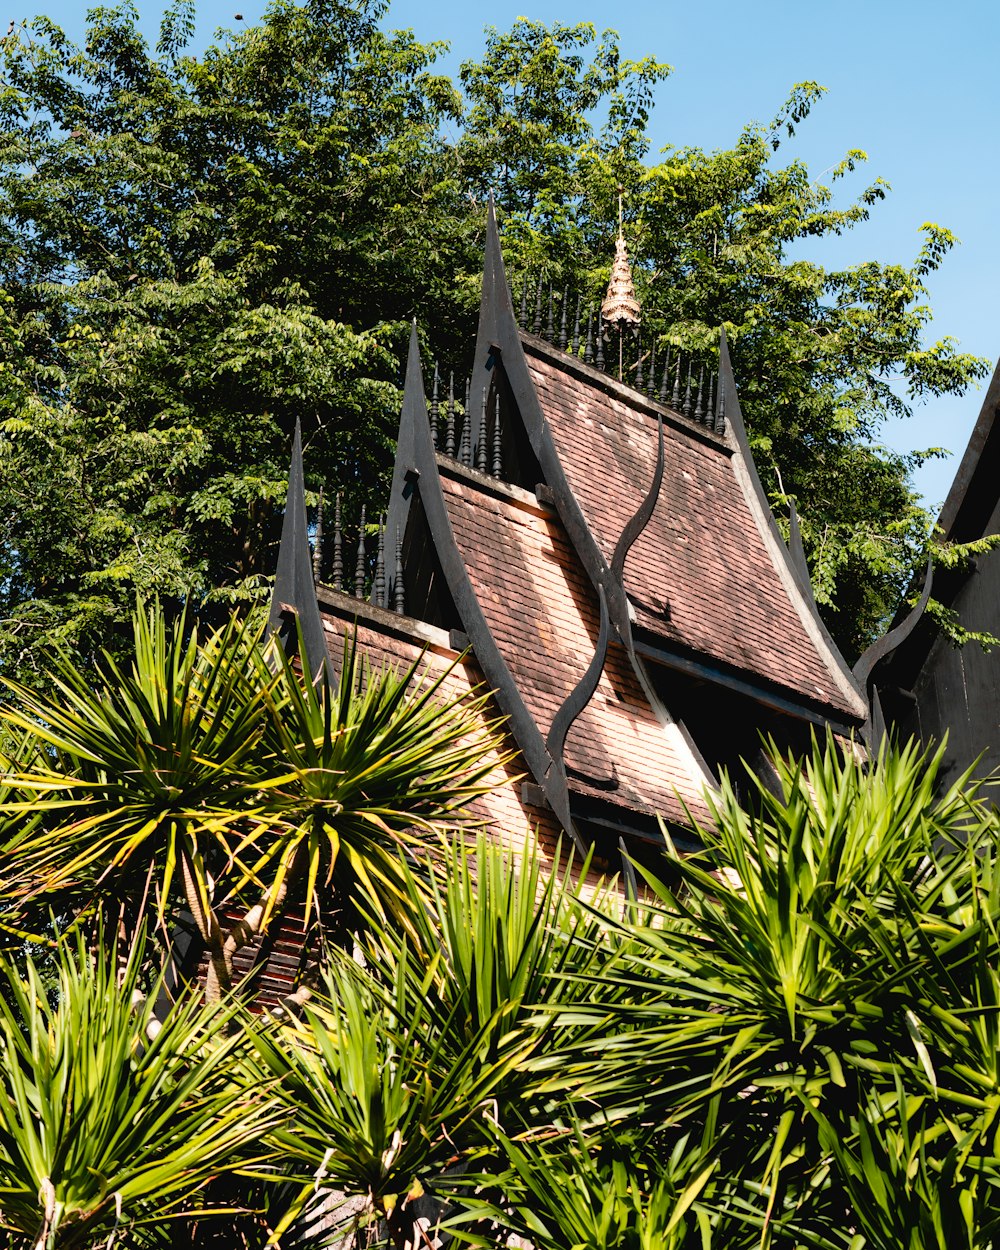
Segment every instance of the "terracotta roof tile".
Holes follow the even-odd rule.
[[[442,486],[455,539],[489,628],[525,703],[543,735],[547,733],[555,713],[578,682],[594,654],[599,627],[598,600],[558,520],[543,509],[489,495],[469,483],[442,474]],[[684,802],[701,818],[706,815],[702,792],[707,781],[676,724],[664,724],[642,690],[624,651],[612,646],[595,695],[569,732],[565,752],[571,789],[635,811],[660,813],[673,820],[685,821]],[[617,775],[617,788],[607,787]]]
[[[856,714],[782,583],[736,474],[728,448],[664,423],[665,468],[663,484],[654,515],[626,561],[625,584],[640,625],[672,643],[754,675],[850,716]],[[656,424],[652,417],[559,368],[552,360],[527,352],[528,367],[570,486],[606,559],[610,560],[617,538],[652,482],[656,460]]]

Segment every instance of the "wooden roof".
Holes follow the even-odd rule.
[[[561,829],[581,845],[580,826],[649,833],[658,814],[676,827],[709,819],[704,793],[715,781],[677,710],[705,685],[732,694],[731,713],[771,727],[765,709],[807,728],[818,723],[850,735],[866,723],[867,703],[820,621],[803,569],[783,543],[753,466],[723,334],[720,346],[719,411],[727,420],[696,421],[520,329],[514,315],[491,208],[478,335],[472,367],[471,393],[485,398],[466,415],[458,461],[434,445],[415,325],[411,342],[387,526],[420,572],[389,571],[381,604],[359,610],[359,643],[375,659],[409,661],[426,644],[425,665],[452,662],[467,643],[469,654],[448,680],[466,690],[482,681],[493,693],[528,785],[498,773],[495,802],[482,812],[504,836],[519,837],[527,823],[552,844]],[[330,641],[340,639],[356,599],[321,588],[321,601],[291,605]],[[522,481],[504,480],[500,442],[516,460]],[[446,614],[451,634],[429,627]],[[404,616],[385,610],[406,599]]]
[[[785,564],[787,553],[779,549],[746,476],[739,473],[739,451],[732,441],[665,411],[665,473],[653,515],[625,562],[624,582],[637,624],[672,646],[764,681],[846,720],[863,719],[865,708],[839,656],[817,629],[811,608]],[[657,454],[657,427],[653,405],[629,393],[629,387],[609,388],[603,376],[537,339],[524,335],[528,368],[568,480],[601,551],[609,562],[616,540],[652,478]]]

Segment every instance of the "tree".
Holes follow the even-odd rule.
[[[956,242],[949,230],[927,223],[918,255],[911,264],[871,262],[838,272],[803,257],[802,244],[859,227],[889,190],[879,178],[843,205],[833,191],[867,160],[863,151],[851,150],[832,171],[830,186],[815,183],[801,160],[779,167],[774,161],[824,93],[816,83],[798,84],[770,126],[747,126],[732,149],[709,153],[680,145],[667,149],[663,161],[648,165],[646,127],[654,87],[670,70],[649,56],[640,62],[623,61],[614,31],[598,38],[591,24],[547,27],[520,18],[509,33],[489,32],[484,59],[461,67],[469,107],[459,153],[478,192],[496,186],[511,270],[582,293],[584,307],[600,305],[614,248],[619,188],[624,188],[626,231],[644,321],[647,353],[655,337],[661,362],[667,345],[710,358],[717,350],[719,325],[725,325],[757,465],[779,519],[795,497],[818,602],[835,638],[848,657],[858,654],[892,613],[926,555],[933,518],[918,503],[909,474],[929,452],[895,455],[877,444],[887,416],[909,416],[913,403],[928,395],[959,394],[986,372],[986,362],[959,352],[952,338],[926,346],[922,337],[930,318],[925,282]]]
[[[93,11],[84,47],[75,47],[45,18],[3,41],[0,101],[0,281],[7,360],[0,378],[5,419],[0,446],[0,510],[4,516],[0,664],[40,682],[38,657],[54,637],[89,652],[114,622],[125,637],[134,592],[209,603],[260,599],[272,570],[291,429],[302,418],[312,480],[345,489],[349,505],[379,502],[397,416],[395,348],[415,307],[445,328],[470,309],[450,296],[451,274],[468,263],[465,215],[438,127],[457,107],[450,85],[428,72],[436,50],[378,29],[379,3],[275,2],[263,23],[210,48],[200,61],[182,52],[194,18],[191,0],[177,0],[164,17],[157,51],[145,47],[131,4]]]
[[[130,3],[94,10],[82,48],[43,18],[3,40],[0,100],[0,315],[5,345],[0,436],[0,667],[43,686],[53,639],[91,654],[99,641],[125,647],[134,592],[199,603],[206,614],[267,596],[288,440],[296,417],[303,419],[309,487],[344,490],[352,530],[363,501],[371,518],[383,505],[398,403],[396,360],[414,312],[445,369],[465,370],[475,325],[486,192],[497,190],[510,271],[544,275],[599,302],[613,251],[618,185],[626,187],[627,230],[648,332],[709,359],[726,324],[762,476],[780,515],[795,495],[820,603],[845,652],[856,653],[891,613],[926,548],[930,519],[918,506],[907,476],[922,453],[895,457],[876,446],[882,421],[926,394],[959,393],[985,369],[948,340],[927,347],[925,282],[954,242],[947,230],[928,226],[917,260],[829,272],[789,249],[860,225],[887,190],[878,179],[844,207],[797,162],[775,163],[820,96],[815,84],[798,86],[771,127],[746,129],[732,149],[711,154],[679,145],[649,164],[646,131],[654,90],[669,68],[652,57],[628,61],[613,32],[519,20],[509,33],[488,32],[483,59],[461,67],[463,95],[433,68],[440,46],[382,30],[382,0],[274,0],[260,25],[220,37],[200,58],[186,54],[194,0],[177,0],[165,14],[156,50],[145,46]],[[852,151],[833,174],[838,186],[863,160]]]
[[[266,1131],[277,1123],[279,1110],[267,1089],[253,1088],[241,1076],[239,1052],[245,1043],[238,1033],[225,1034],[234,1014],[201,1006],[191,997],[156,1016],[158,982],[144,979],[142,943],[121,952],[112,941],[92,955],[81,940],[61,942],[52,968],[43,958],[19,969],[5,959],[0,965],[0,1223],[12,1245],[45,1250],[89,1250],[99,1244],[147,1244],[157,1230],[176,1228],[178,1217],[197,1213],[204,1205],[204,1186],[213,1176],[266,1161],[274,1148],[262,1145]],[[159,1245],[176,1244],[167,1231]]]

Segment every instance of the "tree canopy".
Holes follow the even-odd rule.
[[[303,419],[309,487],[345,490],[349,506],[381,507],[391,456],[405,323],[416,313],[429,351],[457,369],[467,368],[478,302],[485,194],[496,191],[510,274],[538,273],[598,296],[607,282],[617,221],[617,186],[626,188],[626,230],[647,326],[673,345],[712,350],[725,323],[761,474],[780,515],[795,495],[819,601],[841,646],[856,653],[893,611],[926,547],[930,525],[908,478],[920,455],[897,456],[876,445],[882,423],[927,394],[961,393],[986,367],[947,340],[927,345],[926,280],[954,243],[947,229],[928,225],[911,263],[876,262],[829,272],[801,244],[859,226],[887,191],[878,179],[844,206],[833,185],[863,162],[863,152],[849,152],[826,188],[783,152],[821,93],[815,84],[798,85],[771,127],[748,126],[732,149],[711,153],[678,144],[650,163],[647,130],[654,89],[670,69],[654,58],[626,60],[614,32],[518,20],[509,32],[487,31],[482,59],[463,64],[457,85],[434,69],[442,48],[387,29],[382,0],[273,0],[259,25],[223,33],[199,56],[186,51],[195,20],[192,0],[173,0],[151,49],[130,3],[92,10],[82,47],[41,17],[3,39],[0,96],[0,309],[4,347],[0,371],[0,668],[30,682],[43,680],[54,639],[89,653],[127,623],[136,591],[199,604],[250,602],[267,594],[292,425]]]

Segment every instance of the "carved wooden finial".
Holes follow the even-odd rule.
[[[501,479],[503,474],[502,457],[502,434],[500,404],[496,401],[494,408],[492,463],[492,476],[496,479]]]
[[[554,321],[554,295],[552,282],[550,281],[549,288],[548,315],[545,334],[546,340],[550,343],[554,343],[555,336]]]
[[[628,328],[637,331],[641,318],[640,306],[636,297],[623,230],[623,188],[619,186],[619,228],[614,259],[607,292],[601,306],[601,319],[617,331],[621,337]]]
[[[361,510],[358,549],[355,573],[354,596],[359,599],[363,598],[366,573],[365,528],[366,511],[363,503]]]
[[[455,412],[454,383],[453,373],[449,374],[448,416],[447,420],[445,454],[451,458],[455,458],[456,447]]]
[[[471,443],[471,415],[469,409],[469,390],[467,386],[466,398],[459,449],[459,457],[460,463],[467,467],[471,467],[472,460]]]
[[[332,571],[334,588],[339,591],[343,591],[344,585],[344,576],[342,550],[341,510],[342,502],[342,492],[338,491],[335,500],[335,519],[333,564]]]
[[[592,365],[594,357],[593,332],[593,309],[589,307],[587,317],[587,332],[583,358],[585,364]]]
[[[705,411],[703,399],[704,375],[704,366],[702,366],[699,373],[697,395],[693,413],[694,420],[700,424],[705,424]]]
[[[676,362],[674,382],[671,397],[671,405],[676,412],[680,410],[681,391],[680,387],[681,367],[681,357],[679,351]]]
[[[573,335],[571,345],[571,351],[574,356],[579,356],[580,340],[580,321],[582,301],[582,296],[578,295],[576,307],[574,327]]]
[[[540,273],[537,284],[535,308],[532,326],[532,332],[536,337],[541,334],[543,310],[543,281]]]
[[[670,370],[670,363],[669,344],[668,346],[663,367],[662,376],[659,393],[659,402],[666,406],[668,399],[668,393]]]
[[[635,370],[634,383],[635,389],[642,391],[644,387],[643,352],[641,337],[638,346],[638,352]]]
[[[568,290],[568,286],[563,291],[560,327],[558,345],[561,350],[566,350],[569,341],[567,320],[569,299]]]
[[[314,580],[318,583],[321,579],[322,559],[323,523],[323,491],[321,487],[319,495],[313,550],[313,559],[312,563]]]
[[[397,527],[395,538],[395,570],[393,586],[393,606],[396,613],[402,615],[405,611],[405,591],[403,575],[402,542],[400,534]]]
[[[430,409],[430,424],[433,447],[438,451],[439,423],[439,375],[438,362],[435,363],[432,397]]]
[[[487,445],[487,389],[484,385],[482,389],[481,415],[479,427],[479,436],[476,451],[476,469],[485,474],[488,466]]]
[[[689,360],[686,385],[683,403],[681,411],[684,416],[690,419],[692,415],[692,362]]]
[[[385,569],[385,548],[384,515],[379,520],[377,547],[376,569],[370,602],[379,607],[384,607],[386,592]]]

